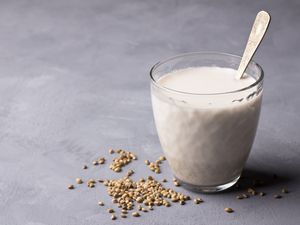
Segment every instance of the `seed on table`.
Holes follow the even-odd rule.
[[[272,196],[276,199],[278,199],[282,198],[282,196],[277,194],[276,194]]]
[[[112,154],[116,153],[115,152],[114,149],[109,149],[109,153]]]
[[[242,194],[243,198],[249,198],[249,195],[245,194]]]
[[[148,160],[146,160],[144,161],[146,165],[149,165],[150,163],[150,161]]]
[[[124,214],[127,214],[128,213],[127,210],[123,209],[120,211]]]
[[[113,213],[111,216],[111,220],[116,220],[117,218]]]
[[[121,218],[127,218],[127,215],[125,214],[121,214]]]
[[[231,208],[225,208],[224,210],[226,211],[224,212],[231,213],[235,211]]]
[[[244,199],[244,197],[242,195],[239,195],[235,197],[240,200],[240,199]]]
[[[176,186],[180,186],[180,183],[177,181],[175,181],[172,183]]]
[[[90,188],[94,188],[95,187],[94,183],[88,183],[88,187]]]
[[[135,200],[139,203],[142,203],[143,202],[143,198],[141,197],[139,197]]]
[[[281,191],[281,192],[286,194],[290,192],[285,188],[284,187]]]
[[[114,204],[118,203],[118,200],[117,199],[112,199],[112,203],[116,203]]]
[[[109,213],[114,213],[115,211],[111,208],[110,208],[106,211]]]
[[[74,185],[70,185],[69,184],[68,189],[72,190],[70,189],[74,189]]]
[[[76,178],[76,183],[78,184],[82,184],[83,182],[81,178]]]
[[[99,201],[98,204],[100,206],[104,206],[104,203],[101,201]]]
[[[85,166],[84,164],[83,169],[87,169],[88,168],[86,164]]]
[[[154,209],[153,206],[148,206],[149,211],[150,210],[153,210]]]
[[[165,207],[170,207],[171,206],[170,202],[166,201],[164,204]]]
[[[261,196],[265,196],[266,194],[264,192],[260,192],[259,195]]]
[[[256,195],[257,194],[256,191],[252,188],[248,188],[247,192],[252,195]]]
[[[103,183],[105,181],[102,179],[98,179],[99,184],[100,183]]]
[[[166,160],[166,157],[165,156],[161,156],[160,155],[159,160],[162,161]]]
[[[142,210],[142,206],[141,205],[137,205],[139,206],[137,207],[140,212]]]
[[[185,205],[185,201],[180,201],[180,203],[179,201],[180,205]]]
[[[149,211],[145,208],[141,208],[143,209],[140,211],[147,212]]]
[[[116,172],[120,172],[121,170],[121,168],[119,167],[117,167],[113,170]]]
[[[203,202],[203,200],[199,198],[195,198],[197,199],[194,199],[194,203],[197,204],[201,204],[199,203]]]
[[[167,182],[167,179],[163,179],[162,182]]]
[[[137,217],[141,216],[140,215],[138,212],[134,212],[133,211],[132,216]]]
[[[175,178],[171,179],[174,181],[172,182],[177,182],[177,179]]]
[[[93,161],[93,165],[98,165],[98,161]]]
[[[105,159],[99,159],[98,162],[100,164],[104,164],[105,163]]]

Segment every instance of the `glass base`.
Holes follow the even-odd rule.
[[[219,192],[227,189],[231,187],[237,182],[240,177],[241,176],[238,176],[231,181],[227,183],[218,185],[209,186],[205,186],[190,184],[183,181],[177,178],[176,178],[180,183],[182,187],[186,188],[186,189],[194,192],[211,193]]]

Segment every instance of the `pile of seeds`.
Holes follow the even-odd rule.
[[[156,181],[153,177],[150,176],[146,179],[141,179],[138,181],[134,181],[127,177],[116,180],[108,180],[104,182],[104,185],[107,186],[107,191],[109,195],[113,197],[113,202],[117,204],[119,208],[121,208],[124,210],[132,210],[137,203],[143,204],[148,207],[159,206],[163,205],[167,207],[171,205],[170,201],[175,202],[181,202],[183,205],[185,201],[190,200],[190,197],[183,194],[175,191],[169,188],[165,188],[160,182]],[[140,210],[144,212],[143,207],[140,206]]]
[[[93,165],[95,165],[104,164],[106,160],[105,159],[104,157],[100,157],[100,158],[94,161],[93,160]]]
[[[104,184],[107,188],[107,192],[112,198],[112,203],[116,204],[121,210],[120,218],[128,218],[128,210],[136,210],[131,213],[133,217],[140,217],[142,212],[147,212],[154,209],[154,207],[162,206],[169,207],[174,203],[178,203],[181,205],[185,205],[186,201],[190,200],[190,197],[174,190],[170,188],[165,188],[161,183],[150,176],[145,179],[143,178],[137,181],[130,178],[134,173],[134,172],[131,168],[123,178],[112,180],[106,179],[108,180],[98,179],[97,181]],[[121,172],[123,167],[132,161],[137,159],[136,155],[131,152],[120,149],[116,151],[110,148],[109,153],[114,155],[115,151],[119,156],[113,159],[113,161],[109,167],[112,170],[116,172]],[[252,180],[253,187],[246,188],[246,193],[242,193],[235,197],[238,199],[246,199],[256,195],[263,196],[267,195],[263,192],[258,192],[253,188],[263,183],[258,180]],[[160,164],[167,159],[163,156],[161,156],[156,161],[152,162],[145,160],[145,164],[150,168],[150,170],[156,173],[160,173]],[[93,160],[93,165],[105,164],[106,158],[101,157],[94,161]],[[88,179],[86,183],[89,188],[94,188],[96,183],[95,179]],[[111,220],[116,220],[115,210],[111,208],[107,209],[107,211],[111,216]],[[200,204],[204,201],[200,198],[196,198],[192,201],[196,204]],[[173,186],[180,186],[179,181],[175,178],[173,178]],[[235,212],[232,208],[227,207],[223,210],[228,213]],[[78,184],[83,184],[84,182],[81,178],[76,178],[75,182]],[[284,187],[280,192],[286,194],[290,192]],[[272,196],[277,199],[283,198],[279,193]],[[99,206],[105,206],[104,202],[100,201],[98,203]],[[72,183],[67,189],[74,189],[75,187]],[[84,165],[82,169],[88,169],[88,165]],[[167,179],[162,179],[162,182],[167,182]],[[239,188],[239,184],[236,184],[236,188]],[[278,177],[274,175],[274,180]]]
[[[121,172],[123,167],[128,164],[133,160],[135,160],[137,159],[136,155],[131,152],[120,149],[116,151],[119,155],[119,157],[114,158],[113,161],[109,167],[109,168],[115,172]],[[113,154],[112,152],[110,149],[110,153]]]
[[[166,160],[165,156],[160,156],[159,159],[158,159],[154,162],[150,162],[149,160],[145,160],[145,164],[147,165],[150,170],[158,174],[161,173],[160,166],[160,165],[162,162],[162,161]]]

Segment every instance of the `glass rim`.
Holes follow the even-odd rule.
[[[243,88],[236,90],[224,92],[210,93],[201,93],[189,92],[181,91],[170,88],[160,85],[154,77],[153,74],[156,69],[160,66],[168,62],[178,58],[182,58],[195,55],[207,55],[212,54],[216,55],[227,56],[240,59],[242,58],[241,56],[223,52],[211,51],[200,51],[198,52],[192,52],[175,55],[175,56],[167,58],[156,63],[150,70],[150,75],[152,83],[153,84],[157,87],[166,91],[174,93],[189,95],[204,96],[204,95],[211,96],[216,95],[231,94],[241,92],[249,89],[256,86],[263,81],[264,76],[264,72],[262,68],[259,64],[252,60],[251,60],[249,64],[252,64],[258,68],[260,72],[259,78],[252,84]]]

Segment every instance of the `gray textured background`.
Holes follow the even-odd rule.
[[[300,224],[300,169],[299,142],[300,120],[299,116],[300,104],[299,90],[300,84],[300,1],[242,1],[238,0],[222,1],[142,1],[138,0],[40,1],[0,1],[0,225],[83,225],[106,224],[255,224]],[[100,184],[94,189],[88,189],[84,184],[71,192],[65,188],[79,176],[85,179],[93,177],[104,178],[114,176],[106,167],[93,167],[86,171],[81,170],[82,165],[100,156],[112,157],[107,154],[108,147],[125,148],[137,153],[140,159],[129,166],[137,171],[135,178],[150,174],[142,162],[147,158],[151,160],[162,154],[153,122],[149,90],[149,69],[158,60],[175,54],[192,51],[213,50],[241,54],[255,16],[260,9],[267,9],[272,14],[272,23],[265,40],[254,59],[263,66],[266,75],[263,108],[257,136],[246,170],[250,177],[261,177],[267,182],[259,189],[269,193],[265,198],[255,197],[241,201],[235,200],[236,190],[214,195],[200,195],[206,201],[201,205],[188,204],[183,207],[160,208],[139,218],[111,221],[105,210],[97,205],[98,200],[103,200],[108,206],[113,205]],[[283,187],[288,187],[292,192],[278,201],[271,197]],[[165,162],[162,169],[164,175],[156,176],[170,178],[171,174]],[[237,211],[232,214],[225,214],[223,207],[231,207]],[[272,179],[272,173],[278,173],[279,179]],[[195,197],[199,195],[178,189]]]

